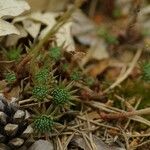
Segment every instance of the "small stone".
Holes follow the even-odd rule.
[[[22,146],[24,142],[24,140],[20,138],[15,138],[9,141],[9,145],[14,148],[15,146],[16,148]]]
[[[39,140],[35,142],[29,149],[30,150],[54,150],[54,146],[53,146],[52,142],[51,142],[44,140]]]
[[[27,127],[22,134],[22,137],[29,137],[29,134],[30,136],[33,132],[33,127],[32,129],[31,125],[27,126]]]
[[[15,114],[14,113],[14,117],[13,117],[16,122],[19,123],[23,121],[21,120],[23,120],[25,116],[25,112],[22,110],[17,110]]]
[[[0,150],[10,150],[10,148],[4,144],[0,143]]]
[[[3,112],[0,112],[0,122],[5,125],[7,123],[7,119],[6,121],[7,118],[7,115]]]
[[[18,130],[18,125],[16,124],[12,124],[11,123],[7,124],[4,128],[4,132],[5,131],[7,135],[11,136],[15,135]]]

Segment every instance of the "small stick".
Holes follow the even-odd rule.
[[[142,49],[139,49],[135,55],[132,61],[130,66],[124,74],[124,75],[118,78],[110,87],[103,91],[103,93],[106,93],[114,88],[124,81],[130,74],[134,68],[137,62],[141,55],[142,51]]]
[[[137,110],[129,112],[124,112],[113,114],[107,114],[103,112],[100,112],[100,116],[105,119],[119,119],[126,118],[137,115],[141,115],[150,114],[150,107],[147,108],[139,110]]]

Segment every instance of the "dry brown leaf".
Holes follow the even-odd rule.
[[[11,34],[18,34],[19,35],[20,34],[18,30],[17,31],[17,27],[16,29],[15,26],[1,19],[0,20],[0,36],[3,36]]]
[[[61,0],[63,1],[57,0],[27,0],[31,7],[31,11],[47,11],[45,10],[52,11],[60,11],[64,10],[65,7],[66,9],[69,0]]]
[[[56,23],[56,17],[61,13],[49,12],[43,13],[39,12],[35,12],[25,16],[18,17],[13,20],[14,23],[19,22],[23,22],[24,27],[30,35],[34,38],[39,34],[40,30],[40,28],[41,24],[47,25],[46,26],[41,32],[39,36],[40,41],[50,30]],[[67,51],[73,51],[75,50],[75,46],[71,33],[72,22],[67,22],[69,23],[64,24],[56,34],[56,42],[58,46],[62,46],[63,44]]]
[[[93,111],[89,113],[88,114],[84,116],[82,116],[86,118],[87,115],[88,117],[88,119],[91,120],[100,119],[100,116],[98,112],[97,111]]]
[[[18,0],[20,1],[16,0],[0,0],[0,18],[4,17],[5,16],[16,16],[20,14],[25,11],[30,9],[30,7],[26,1],[24,0]]]
[[[95,44],[93,45],[91,45],[91,47],[88,51],[84,58],[83,58],[81,62],[81,66],[83,66],[88,62],[91,60],[95,59],[97,60],[101,60],[109,58],[109,55],[106,49],[107,47],[105,42],[101,40],[97,40]]]
[[[21,87],[17,86],[15,87],[9,92],[4,92],[5,97],[9,100],[12,100],[14,98],[18,98],[20,93],[20,88]]]
[[[74,36],[78,39],[78,41],[85,45],[92,45],[96,42],[94,41],[97,41],[97,37],[95,31],[95,25],[81,10],[77,10],[73,15],[73,23],[71,31]]]
[[[31,20],[26,19],[26,20],[21,21],[23,22],[24,29],[34,38],[36,38],[38,35],[40,31],[41,25],[40,23],[36,22],[35,22]]]
[[[7,84],[5,80],[1,80],[0,83],[0,91],[1,91],[5,88]]]
[[[1,18],[8,17],[6,18],[11,17],[13,16],[13,17],[18,15],[25,11],[30,9],[29,5],[28,4],[28,3],[23,0],[22,1],[14,0],[0,0],[0,36],[2,36],[12,34],[19,34],[19,31],[11,24],[1,19]]]
[[[87,71],[91,76],[96,77],[98,75],[99,75],[105,71],[103,70],[107,70],[106,69],[109,65],[109,60],[108,59],[104,59],[100,61],[99,62],[99,63],[93,65],[87,69]]]
[[[71,32],[71,30],[72,22],[67,22],[69,23],[64,24],[56,34],[56,41],[58,46],[60,46],[64,44],[64,47],[66,47],[66,51],[70,52],[68,51],[74,51],[75,49],[75,44],[72,37]]]
[[[6,43],[6,45],[7,47],[16,45],[19,39],[22,38],[27,37],[28,34],[27,33],[24,28],[20,25],[15,25],[18,30],[19,30],[20,34],[21,35],[15,35],[13,34],[8,36]]]

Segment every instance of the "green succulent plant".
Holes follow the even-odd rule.
[[[58,47],[53,47],[52,49],[51,47],[49,54],[52,59],[56,61],[58,61],[61,57],[61,49]]]
[[[48,93],[48,88],[45,86],[35,86],[32,91],[32,96],[38,100],[38,101],[42,101],[47,97]]]
[[[35,76],[35,79],[37,83],[42,83],[42,84],[46,83],[47,79],[48,81],[49,74],[49,70],[44,68],[45,69],[41,69]]]
[[[76,70],[74,70],[71,74],[70,76],[71,80],[78,81],[82,79],[82,76],[80,71]]]
[[[88,86],[92,86],[94,83],[94,78],[90,77],[86,77],[84,80],[85,82]]]
[[[106,27],[101,27],[98,31],[98,35],[103,38],[104,38],[107,43],[110,44],[118,44],[118,41],[116,37],[108,32],[108,29],[104,28]]]
[[[6,53],[7,58],[11,61],[16,60],[14,61],[18,61],[20,59],[22,50],[19,48],[15,48],[11,49],[8,51]]]
[[[105,37],[106,42],[109,44],[118,44],[118,41],[116,37],[110,34],[106,34],[108,35]]]
[[[146,81],[150,81],[150,62],[145,62],[141,64],[142,78],[142,79]]]
[[[68,84],[69,85],[65,85],[61,83],[60,84],[54,87],[51,93],[53,103],[57,105],[59,105],[72,104],[71,101],[72,100],[76,99],[76,96],[72,95],[77,91],[75,90],[71,90],[72,86],[73,86],[72,83]]]
[[[99,28],[97,32],[99,36],[100,36],[104,38],[108,33],[107,29],[106,28],[102,26],[102,27]]]
[[[7,73],[5,76],[5,79],[8,84],[13,84],[16,80],[16,74],[12,72],[11,73]]]
[[[121,9],[117,8],[115,8],[112,13],[112,15],[114,18],[118,18],[121,17],[121,12],[122,14]]]
[[[65,62],[62,66],[63,71],[66,71],[67,70],[69,65],[66,63]]]
[[[41,116],[37,116],[34,120],[33,124],[35,131],[39,132],[40,133],[46,133],[52,131],[52,130],[54,123],[53,119],[49,116],[47,115],[39,115]]]

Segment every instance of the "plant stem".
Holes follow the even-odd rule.
[[[124,112],[113,114],[100,113],[100,116],[105,119],[117,119],[126,118],[137,115],[143,115],[150,114],[150,108],[147,108],[139,110],[128,112]]]
[[[75,11],[76,7],[73,7],[73,8],[69,10],[65,13],[64,14],[58,21],[50,30],[42,40],[32,49],[24,59],[20,62],[16,68],[16,70],[18,74],[21,73],[22,73],[22,71],[25,65],[30,61],[33,63],[31,64],[33,64],[35,60],[39,53],[39,52],[42,48],[45,43],[47,43],[50,38],[54,36],[56,32],[60,29],[60,26],[61,28],[63,24],[64,25],[71,16],[74,11]]]

